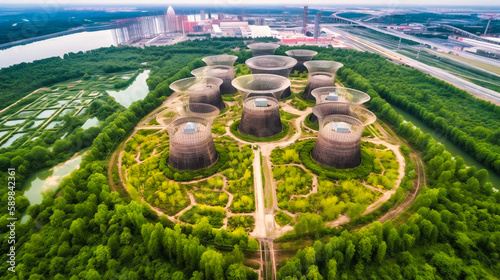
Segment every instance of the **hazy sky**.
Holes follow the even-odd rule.
[[[110,4],[140,5],[143,4],[178,5],[194,4],[213,5],[225,5],[232,6],[246,4],[291,5],[327,5],[331,6],[338,5],[348,5],[352,6],[361,5],[379,5],[383,6],[396,7],[400,5],[416,5],[421,7],[429,5],[465,6],[500,6],[499,0],[409,0],[204,0],[117,0],[0,0],[0,4],[27,4],[29,3],[41,5],[47,4],[50,5],[59,4],[63,5],[72,4],[98,4],[102,5]]]

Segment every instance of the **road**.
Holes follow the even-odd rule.
[[[255,200],[256,208],[255,223],[255,227],[254,231],[252,235],[256,238],[265,238],[267,237],[265,217],[265,212],[264,197],[262,179],[261,165],[260,158],[260,150],[253,150],[254,155],[253,166],[254,184]]]
[[[329,26],[332,29],[336,32],[341,34],[345,38],[347,42],[355,46],[360,49],[380,54],[393,60],[397,57],[401,58],[401,60],[396,60],[400,63],[408,65],[449,83],[468,92],[476,97],[484,99],[500,105],[500,93],[480,86],[449,73],[444,70],[428,65],[395,52],[376,44],[372,42],[368,43],[364,40],[342,30]]]
[[[457,53],[461,56],[478,61],[500,67],[500,61],[498,61],[476,55],[462,51],[456,50],[447,46],[420,38],[392,30],[383,29],[372,25],[373,24],[368,24],[353,20],[343,18],[336,16],[344,20],[349,21],[369,29],[386,34],[413,41],[420,43],[420,44],[429,45],[438,49],[442,49],[446,51],[451,51]],[[326,26],[325,24],[321,26]]]

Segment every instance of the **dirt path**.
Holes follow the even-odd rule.
[[[51,89],[49,88],[42,87],[25,96],[14,103],[5,108],[1,110],[0,109],[0,114],[12,107],[16,105],[18,103],[26,98],[27,98],[32,95],[40,91],[44,91],[49,90]]]
[[[369,214],[377,209],[384,203],[389,200],[392,195],[396,193],[397,190],[400,186],[401,182],[405,175],[405,169],[406,165],[405,160],[403,155],[399,149],[400,145],[394,145],[382,140],[378,139],[373,139],[367,138],[362,140],[373,143],[384,145],[394,153],[399,164],[398,172],[399,174],[398,179],[396,180],[394,188],[388,191],[383,192],[383,195],[376,201],[368,206],[363,215]]]
[[[254,231],[250,234],[255,238],[265,238],[267,234],[266,235],[267,230],[266,229],[264,197],[262,181],[261,165],[260,158],[260,151],[254,150],[253,170],[254,180],[255,203],[256,208],[255,215],[255,226]]]
[[[413,154],[413,158],[417,164],[417,181],[416,185],[412,190],[407,196],[406,200],[396,208],[392,209],[386,213],[382,217],[377,220],[383,224],[385,221],[395,219],[400,214],[408,208],[415,199],[422,186],[426,184],[426,176],[423,163],[421,159],[414,155]]]

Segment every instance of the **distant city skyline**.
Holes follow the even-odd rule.
[[[323,5],[328,6],[343,5],[358,6],[356,5],[375,6],[387,6],[393,8],[399,6],[429,6],[449,6],[453,7],[466,6],[500,6],[498,0],[480,0],[476,1],[468,0],[421,0],[417,2],[413,0],[335,0],[337,1],[326,0],[254,0],[250,2],[239,0],[215,0],[209,3],[202,0],[144,0],[140,1],[136,0],[107,0],[104,2],[101,0],[65,0],[61,1],[55,0],[50,1],[22,0],[3,0],[1,4],[20,4],[53,5],[144,5],[150,4],[159,5],[192,5],[215,6],[228,5],[226,6],[257,5]]]

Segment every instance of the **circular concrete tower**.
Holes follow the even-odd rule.
[[[296,70],[301,72],[307,70],[303,64],[304,62],[312,60],[312,58],[318,53],[315,51],[304,49],[295,49],[293,50],[289,50],[285,52],[288,56],[295,58],[298,62],[292,69],[292,72]]]
[[[252,135],[260,138],[272,136],[282,131],[283,128],[281,123],[278,100],[273,97],[265,96],[255,96],[247,98],[243,101],[243,110],[241,120],[238,129],[243,135]]]
[[[175,120],[166,127],[169,135],[170,140],[169,156],[168,161],[169,165],[178,170],[196,170],[209,167],[213,165],[217,162],[218,156],[212,137],[211,128],[213,120],[219,113],[219,109],[212,105],[200,103],[192,103],[187,106],[183,116]]]
[[[220,87],[220,93],[223,95],[228,94],[232,94],[236,93],[236,89],[232,86],[231,81],[235,78],[234,71],[232,66],[222,65],[216,65],[214,66],[207,66],[198,68],[191,71],[192,75],[199,78],[206,77],[214,77],[219,78],[223,81]]]
[[[290,80],[282,76],[270,74],[249,74],[251,75],[246,75],[235,78],[232,82],[232,85],[242,94],[243,100],[249,97],[258,96],[264,96],[273,97],[278,100],[280,99],[282,94],[284,90],[290,86]]]
[[[273,55],[275,51],[279,46],[278,44],[274,43],[254,43],[247,46],[250,50],[251,49],[253,56],[268,55]]]
[[[308,82],[306,87],[304,91],[304,95],[307,99],[314,100],[314,98],[311,93],[314,89],[321,87],[335,86],[335,75],[338,69],[344,65],[340,63],[332,61],[318,60],[310,61],[304,62],[304,65],[307,69],[309,74]]]
[[[315,99],[317,104],[325,103],[330,102],[341,102],[360,105],[370,100],[370,96],[364,92],[349,88],[339,87],[322,87],[314,89],[311,93]],[[317,122],[317,118],[313,113],[310,118],[310,122]]]
[[[181,79],[174,82],[169,86],[173,91],[189,95],[189,103],[201,103],[210,104],[215,106],[221,111],[225,106],[222,100],[220,91],[220,87],[224,81],[222,79],[214,77],[191,77],[189,78]]]
[[[312,158],[319,163],[323,165],[340,169],[354,168],[361,164],[361,137],[364,127],[374,122],[377,118],[373,113],[362,107],[342,102],[329,102],[316,105],[313,109],[314,114],[318,116],[319,124],[319,131],[317,140],[311,154]]]
[[[253,74],[270,74],[279,75],[288,78],[291,70],[293,66],[297,64],[297,60],[293,58],[285,56],[271,55],[264,55],[260,56],[249,58],[245,63],[249,67]],[[290,87],[286,88],[281,96],[283,99],[291,95]]]
[[[238,58],[238,57],[234,55],[223,54],[221,55],[214,55],[205,57],[201,60],[205,62],[207,66],[211,66],[224,65],[233,67],[235,62]]]

